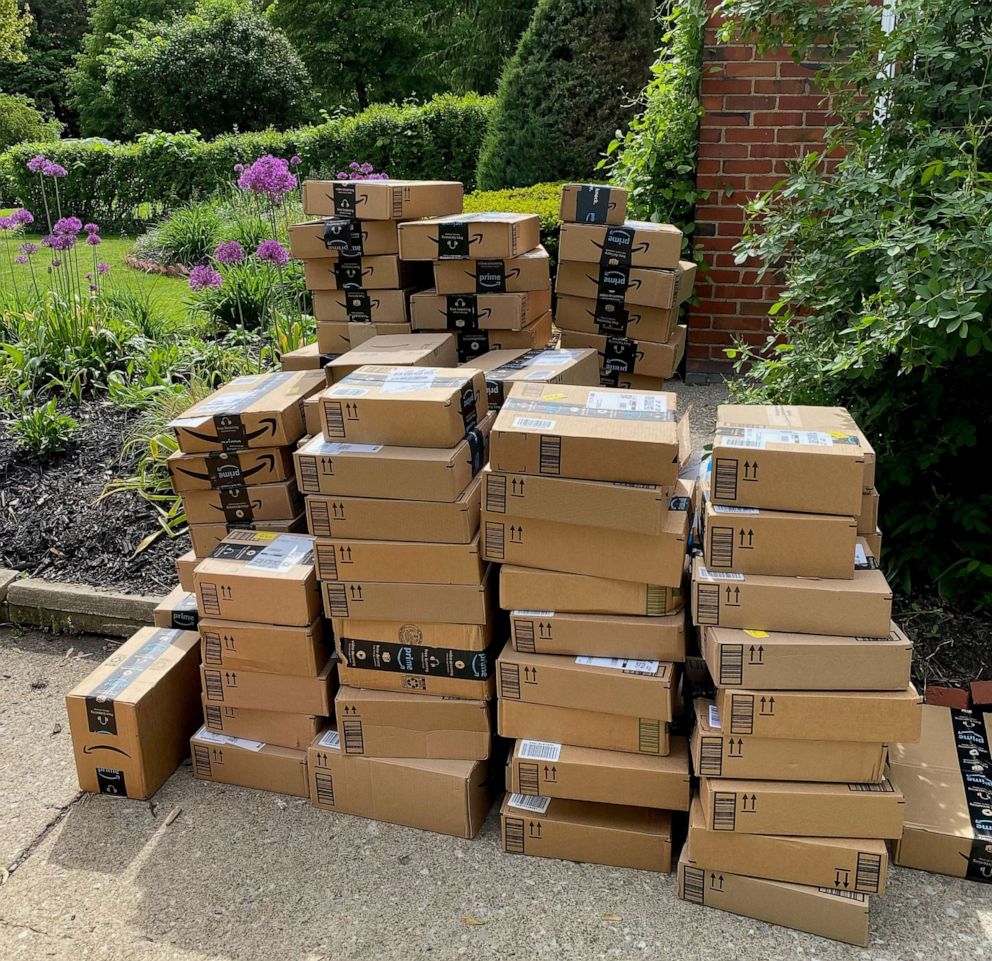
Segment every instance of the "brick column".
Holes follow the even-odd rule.
[[[716,35],[720,20],[712,12],[705,31],[700,99],[705,112],[700,125],[697,186],[710,192],[709,199],[696,206],[695,243],[709,269],[697,279],[696,294],[700,302],[690,310],[686,376],[693,380],[731,371],[731,363],[723,352],[738,336],[752,343],[763,343],[769,329],[767,312],[780,290],[769,275],[759,286],[755,262],[736,264],[733,249],[743,233],[744,203],[781,181],[787,175],[789,162],[809,150],[820,149],[827,117],[822,98],[811,79],[819,64],[794,64],[786,54],[770,53],[760,57],[752,45],[739,43],[719,44]],[[719,0],[708,0],[711,12]]]

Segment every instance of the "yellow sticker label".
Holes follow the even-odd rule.
[[[744,633],[754,638],[766,638],[769,636],[768,632],[760,630],[755,630],[745,629]]]
[[[830,436],[836,439],[844,439],[851,435],[849,435],[843,432],[833,431],[834,432],[829,432]]]
[[[565,399],[567,395],[561,392],[554,393],[547,393],[542,395],[542,400],[561,400]]]

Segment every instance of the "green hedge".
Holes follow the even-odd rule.
[[[249,163],[262,154],[302,157],[302,177],[331,176],[352,161],[367,162],[397,178],[458,179],[473,187],[476,163],[492,106],[492,99],[472,94],[461,97],[442,95],[421,106],[376,105],[359,114],[285,132],[273,131],[228,135],[206,142],[191,134],[146,134],[134,143],[121,144],[98,140],[71,141],[53,144],[21,144],[0,155],[0,206],[25,205],[38,214],[42,208],[38,177],[26,170],[26,161],[39,152],[67,168],[70,175],[59,182],[63,211],[106,225],[121,227],[154,220],[175,206],[222,191],[233,181],[235,163]]]

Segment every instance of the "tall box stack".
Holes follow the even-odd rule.
[[[320,397],[322,435],[295,453],[298,482],[307,495],[307,512],[325,613],[332,620],[342,685],[337,700],[337,725],[321,733],[310,747],[309,790],[313,806],[465,837],[476,835],[491,805],[491,702],[494,695],[495,581],[479,551],[480,470],[485,461],[491,424],[483,372],[468,368],[363,366],[329,387]]]
[[[702,556],[693,560],[692,613],[716,692],[714,701],[699,701],[691,754],[701,786],[691,809],[688,841],[679,866],[679,893],[684,899],[857,944],[867,944],[870,899],[885,891],[888,862],[886,842],[902,834],[905,805],[901,791],[886,777],[887,745],[918,741],[921,727],[920,699],[910,681],[912,645],[891,619],[891,591],[856,523],[864,489],[874,484],[875,453],[846,410],[835,408],[727,405],[719,408],[708,483],[703,485]]]
[[[570,183],[563,188],[555,323],[562,332],[561,345],[566,348],[596,348],[601,358],[601,384],[615,387],[657,390],[675,373],[686,350],[686,327],[677,323],[680,305],[691,296],[696,270],[695,264],[681,259],[682,232],[672,225],[626,220],[627,191],[621,187]]]
[[[531,349],[544,347],[552,338],[550,264],[548,253],[540,244],[540,223],[538,215],[488,212],[456,215],[406,223],[399,227],[400,259],[405,263],[433,263],[434,287],[411,297],[411,316],[414,331],[450,331],[456,336],[460,362],[466,362],[483,353],[499,349]]]
[[[304,214],[318,220],[289,226],[291,255],[303,261],[306,285],[312,293],[314,315],[317,321],[317,349],[322,358],[337,356],[374,335],[399,335],[411,333],[409,307],[410,295],[430,284],[429,271],[416,264],[399,261],[398,226],[404,220],[458,213],[462,210],[463,190],[462,183],[439,181],[361,180],[329,181],[304,181],[302,193]]]
[[[511,639],[497,659],[498,733],[516,741],[507,774],[509,792],[501,812],[503,847],[506,852],[670,871],[672,812],[689,809],[688,744],[668,731],[677,706],[678,664],[685,658],[685,624],[681,591],[690,529],[693,483],[678,477],[689,450],[687,418],[676,416],[675,395],[560,384],[513,383],[493,427],[490,466],[483,473],[482,549],[485,559],[501,565],[500,604],[510,612]]]

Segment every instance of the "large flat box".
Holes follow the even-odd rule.
[[[663,343],[668,342],[675,333],[679,314],[679,307],[663,308],[640,305],[620,305],[595,299],[560,295],[556,302],[556,322],[560,328],[587,334],[607,336],[626,336],[641,340]]]
[[[891,749],[891,777],[907,798],[903,837],[895,843],[894,863],[907,867],[988,883],[992,877],[992,825],[989,818],[989,792],[992,787],[992,714],[983,714],[979,711],[924,705],[923,710],[923,728],[919,744],[894,744]]]
[[[695,868],[719,871],[824,888],[835,891],[883,894],[887,885],[888,853],[884,840],[876,839],[822,838],[748,834],[714,831],[707,829],[701,802],[696,798],[691,802],[687,848],[687,864]]]
[[[910,682],[912,654],[912,644],[903,632],[892,622],[888,635],[881,637],[853,637],[708,627],[701,630],[702,652],[715,683],[726,688],[747,687],[771,690],[905,690]]]
[[[188,754],[188,739],[199,723],[199,695],[197,675],[199,660],[198,634],[190,631],[153,627],[141,628],[65,697],[79,785],[83,791],[145,800],[153,795]]]
[[[317,347],[322,358],[321,369],[330,361],[349,351],[355,349],[374,337],[385,336],[395,337],[399,336],[408,337],[412,336],[412,328],[408,322],[375,322],[319,321],[317,325]]]
[[[503,565],[499,574],[499,603],[506,610],[553,610],[580,614],[633,615],[659,617],[681,611],[684,605],[684,593],[681,586],[671,587],[574,574]]]
[[[244,522],[229,522],[224,520],[212,523],[196,523],[188,525],[188,531],[195,555],[199,558],[209,557],[223,541],[233,533],[241,531],[261,531],[273,534],[293,534],[306,532],[306,520],[300,503],[300,513],[292,518],[265,520],[255,520]]]
[[[465,700],[456,698],[420,696],[402,693],[341,687],[335,699],[335,714],[344,752],[349,755],[376,757],[467,760],[485,760],[491,755],[492,715],[490,703],[483,700]]]
[[[412,542],[401,540],[372,540],[317,538],[314,543],[314,553],[318,578],[322,581],[382,581],[413,584],[480,585],[486,566],[482,558],[478,537],[466,544]]]
[[[688,811],[690,798],[689,754],[686,738],[672,737],[670,747],[671,753],[663,757],[579,747],[544,741],[517,740],[508,765],[507,790],[514,793],[620,805],[629,805],[673,811]]]
[[[387,365],[391,367],[453,367],[458,363],[454,338],[449,334],[405,334],[397,336],[374,336],[325,365],[325,374],[329,383],[338,383],[365,365]]]
[[[860,513],[862,492],[870,484],[866,470],[867,450],[861,433],[844,408],[829,408],[759,405],[721,405],[718,410],[712,453],[711,497],[714,504],[852,516]]]
[[[333,354],[321,352],[318,344],[314,342],[296,349],[282,352],[279,357],[280,367],[283,371],[318,370],[323,368],[326,363],[333,358]]]
[[[325,390],[320,397],[324,440],[364,444],[443,448],[456,447],[488,414],[488,404],[484,373],[466,368],[419,366],[369,366],[361,368]]]
[[[471,259],[513,258],[540,245],[540,217],[535,214],[498,212],[479,212],[458,214],[406,222],[399,226],[400,255],[406,261],[465,261]]]
[[[684,662],[686,653],[685,620],[684,612],[657,617],[627,615],[577,614],[566,612],[515,610],[510,612],[511,643],[517,652],[550,655],[591,656],[613,658],[636,658],[673,662]]]
[[[401,504],[417,501],[452,503],[458,501],[488,458],[488,441],[495,415],[488,415],[465,439],[450,448],[433,448],[328,442],[320,435],[304,443],[294,454],[299,489],[305,494],[321,494],[333,497],[349,496],[354,497],[392,499]]]
[[[502,844],[505,853],[544,857],[667,873],[671,871],[671,816],[668,812],[646,808],[509,794],[504,800],[500,813]]]
[[[226,620],[239,620],[268,624],[277,619],[280,624],[303,627],[309,626],[320,612],[320,597],[312,559],[312,538],[302,535],[243,530],[231,533],[209,557],[201,561],[194,570],[193,581],[201,616]]]
[[[717,689],[715,698],[724,730],[731,735],[794,739],[853,741],[887,743],[915,742],[920,738],[921,718],[921,698],[914,686],[910,685],[902,691],[859,692],[849,691],[780,691]]]
[[[355,815],[459,837],[472,838],[478,833],[492,805],[494,793],[488,763],[480,760],[458,760],[383,758],[349,755],[342,751],[337,731],[330,729],[320,736],[309,748],[309,792],[312,805],[320,809]]]
[[[195,454],[174,453],[168,458],[167,463],[173,488],[178,493],[251,485],[266,485],[287,480],[293,476],[292,451],[287,447],[275,447],[230,451],[213,451]]]
[[[663,379],[669,379],[674,376],[685,353],[687,327],[679,324],[667,342],[657,343],[645,340],[638,340],[622,335],[603,335],[578,332],[563,328],[561,343],[563,347],[571,349],[589,348],[596,351],[600,362],[600,383],[604,385],[617,386],[621,378],[631,375]]]
[[[673,486],[691,450],[688,415],[676,416],[676,395],[662,392],[620,391],[586,386],[514,384],[498,415],[491,436],[491,467],[496,471],[593,480]]]
[[[168,423],[176,432],[179,448],[183,453],[193,453],[293,445],[303,435],[304,427],[301,402],[325,387],[326,381],[321,371],[279,372],[237,377]]]
[[[332,217],[318,221],[290,225],[288,229],[290,252],[294,258],[303,260],[326,258],[330,255],[341,254],[348,256],[373,256],[399,253],[397,222],[386,220],[359,220],[349,217]]]
[[[562,188],[560,203],[560,219],[565,223],[620,225],[626,220],[627,202],[629,193],[626,188],[601,184],[565,184]]]
[[[551,309],[551,290],[545,289],[508,293],[480,293],[441,294],[432,289],[412,295],[410,303],[412,325],[414,330],[521,331],[536,321]]]
[[[877,569],[856,570],[852,579],[792,577],[710,571],[698,556],[694,561],[692,584],[692,610],[694,623],[701,627],[723,627],[750,630],[797,632],[834,635],[878,637],[887,635],[891,626],[892,592],[882,572]]]
[[[446,181],[382,180],[349,181],[345,180],[309,180],[303,182],[302,193],[303,210],[306,216],[355,218],[361,220],[402,220],[461,213],[464,189],[460,182]]]
[[[440,648],[471,654],[487,651],[491,646],[496,633],[495,618],[491,618],[484,624],[469,624],[434,622],[363,620],[355,618],[333,618],[332,623],[335,638],[350,638],[363,641],[383,641],[418,646]]]
[[[153,622],[156,627],[173,629],[185,631],[194,631],[198,630],[199,615],[195,593],[185,591],[180,584],[174,588],[160,602],[153,611]]]
[[[492,350],[468,361],[463,365],[485,371],[490,411],[500,410],[506,395],[513,383],[522,382],[553,384],[559,383],[593,385],[599,383],[598,358],[593,350],[564,350],[539,348],[528,350]]]
[[[607,714],[590,710],[540,704],[500,697],[497,703],[498,721],[498,732],[503,738],[530,739],[614,751],[666,757],[670,751],[668,724],[654,716],[641,718],[627,714]]]
[[[304,751],[327,722],[326,717],[285,711],[263,710],[216,704],[208,701],[206,694],[201,694],[204,726],[213,733]]]
[[[203,727],[190,740],[194,778],[306,798],[309,793],[307,782],[307,753],[303,751],[216,733]]]
[[[702,777],[700,781],[699,796],[709,830],[756,834],[772,834],[792,836],[873,838],[892,839],[902,835],[905,798],[886,778],[877,783],[804,783],[789,781],[758,781]]]
[[[331,657],[316,677],[299,676],[224,669],[201,666],[201,681],[208,703],[249,709],[285,711],[291,709],[298,713],[317,716],[330,716],[333,712],[333,700],[337,687],[335,660]]]
[[[479,531],[481,480],[477,479],[470,483],[454,502],[400,500],[370,497],[336,497],[314,494],[305,498],[309,533],[316,537],[359,538],[384,541],[396,538],[406,541],[466,544],[474,540]]]
[[[677,891],[679,899],[757,920],[855,945],[867,946],[869,939],[869,895],[861,893],[775,881],[722,871],[711,871],[691,866],[685,847],[678,862]]]
[[[209,618],[202,618],[199,627],[203,667],[227,671],[255,672],[315,678],[322,672],[333,650],[332,639],[325,631],[322,618],[318,617],[309,626],[293,627]]]
[[[821,782],[878,783],[882,780],[888,757],[887,746],[883,743],[852,741],[777,738],[733,735],[723,727],[719,711],[713,701],[697,700],[695,704],[696,722],[690,740],[694,774],[700,777],[782,781]]]
[[[348,324],[408,324],[410,319],[409,304],[410,297],[417,288],[412,287],[404,289],[381,289],[373,291],[353,288],[342,290],[317,290],[312,293],[314,319],[318,322],[318,343],[322,351],[339,352],[334,343],[321,337],[320,328],[323,323]]]
[[[550,290],[551,286],[549,254],[541,245],[518,255],[470,260],[443,260],[434,263],[434,287],[439,295],[460,294],[510,293],[538,290]]]
[[[304,261],[304,280],[308,290],[336,290],[361,289],[371,291],[383,289],[401,289],[418,285],[427,276],[418,266],[401,261],[395,254],[376,256],[327,255],[323,258]]]
[[[667,309],[677,307],[691,296],[696,272],[696,263],[681,261],[672,269],[658,269],[620,265],[615,266],[559,259],[556,283],[556,294],[596,300],[603,304],[610,303],[618,307],[646,306]]]
[[[467,365],[475,358],[490,351],[509,349],[515,350],[519,349],[530,350],[549,346],[554,336],[551,311],[549,310],[521,330],[469,330],[465,329],[454,331],[457,341],[459,363]]]
[[[619,225],[597,225],[585,223],[562,223],[559,242],[559,259],[565,261],[579,261],[587,264],[668,269],[679,267],[683,235],[681,230],[672,225],[641,221],[628,221]]]
[[[703,513],[703,545],[705,567],[711,571],[731,571],[746,574],[831,578],[850,578],[854,575],[857,523],[853,517],[747,508],[736,508],[713,504],[707,500]]]
[[[219,523],[242,524],[273,520],[292,520],[302,512],[302,501],[298,491],[295,477],[274,483],[248,486],[233,486],[207,490],[186,491],[182,495],[184,509],[188,523]]]

